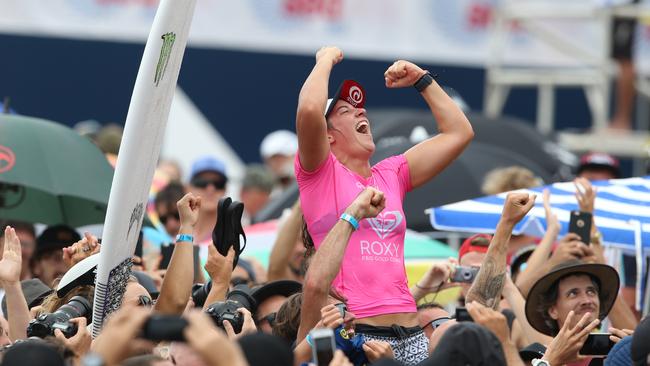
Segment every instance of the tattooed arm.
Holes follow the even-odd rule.
[[[501,297],[501,292],[504,286],[507,267],[506,262],[507,250],[512,231],[514,227],[530,210],[534,204],[536,196],[523,193],[511,193],[507,195],[502,214],[495,233],[491,242],[485,259],[466,297],[466,302],[476,301],[495,310]]]

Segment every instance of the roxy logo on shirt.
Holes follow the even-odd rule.
[[[377,235],[379,239],[371,241],[367,240],[361,240],[360,243],[361,256],[363,261],[394,262],[401,262],[398,253],[398,248],[397,244],[383,241],[400,225],[403,220],[403,215],[398,211],[381,212],[377,217],[367,220],[373,230]]]

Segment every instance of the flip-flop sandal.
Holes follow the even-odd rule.
[[[244,204],[235,200],[227,209],[226,220],[229,225],[225,235],[226,235],[226,241],[233,246],[235,252],[235,256],[233,260],[233,269],[237,265],[239,257],[245,248],[246,244],[246,236],[241,223],[241,219],[244,209]],[[243,236],[244,244],[241,246],[240,240],[240,236]]]
[[[224,197],[219,200],[217,208],[217,218],[215,226],[212,233],[212,240],[215,247],[222,256],[227,256],[231,243],[227,241],[226,234],[230,230],[229,228],[227,216],[228,208],[231,205],[232,201],[230,197]]]

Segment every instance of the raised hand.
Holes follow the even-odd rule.
[[[591,331],[601,322],[598,319],[588,322],[591,313],[584,314],[574,327],[570,326],[573,321],[575,314],[572,310],[567,317],[562,328],[554,339],[548,346],[543,358],[548,361],[552,365],[562,365],[586,359],[586,357],[578,354]]]
[[[225,279],[231,280],[230,279],[233,267],[233,263],[235,252],[231,246],[226,257],[222,256],[217,250],[214,245],[208,245],[208,259],[204,267],[213,281],[219,281]]]
[[[504,204],[502,215],[502,220],[511,224],[516,224],[523,219],[524,216],[531,210],[535,203],[536,195],[532,194],[530,195],[526,193],[509,193]]]
[[[99,252],[101,247],[98,238],[86,231],[83,238],[70,246],[63,248],[63,260],[67,267],[70,268],[82,260],[90,256]]]
[[[580,211],[585,212],[593,213],[594,209],[595,202],[596,196],[596,190],[588,180],[584,178],[576,178],[573,182],[576,188],[576,192],[575,195],[579,205]]]
[[[389,67],[384,74],[386,87],[391,88],[409,87],[414,85],[426,72],[418,66],[408,61],[398,60]]]
[[[20,241],[13,227],[8,226],[5,228],[4,239],[4,247],[2,259],[0,262],[0,282],[12,283],[16,283],[20,281],[20,277],[22,264],[22,254]]]
[[[193,228],[198,221],[201,204],[201,197],[197,196],[192,193],[188,193],[180,199],[177,203],[177,207],[179,212],[181,227]]]
[[[553,230],[557,233],[560,229],[560,224],[557,216],[553,213],[550,202],[550,192],[548,189],[544,189],[543,194],[543,203],[544,207],[547,226],[547,231]]]
[[[319,49],[316,54],[316,63],[323,62],[331,62],[332,67],[343,60],[343,54],[341,50],[337,47],[333,46],[324,46]]]
[[[417,283],[417,287],[428,290],[442,290],[451,287],[455,287],[459,285],[458,283],[449,282],[449,280],[452,276],[458,263],[457,258],[450,258],[445,262],[434,263],[425,274]]]
[[[358,220],[375,217],[385,208],[385,196],[382,192],[372,187],[368,187],[363,191],[361,192],[348,208],[345,212],[353,216]]]
[[[579,236],[574,233],[569,233],[561,239],[559,244],[551,256],[549,260],[553,267],[570,260],[581,259],[584,257],[590,256],[593,252],[586,244],[581,242]]]

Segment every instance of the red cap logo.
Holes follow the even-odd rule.
[[[348,102],[356,107],[359,104],[363,102],[363,93],[361,89],[357,86],[356,85],[349,88],[349,95],[347,99]]]
[[[353,80],[345,80],[342,84],[340,90],[340,94],[339,99],[345,100],[356,108],[359,107],[363,108],[365,101],[364,93],[361,85]]]
[[[0,173],[6,172],[12,169],[15,164],[15,155],[13,151],[8,147],[0,145]]]

